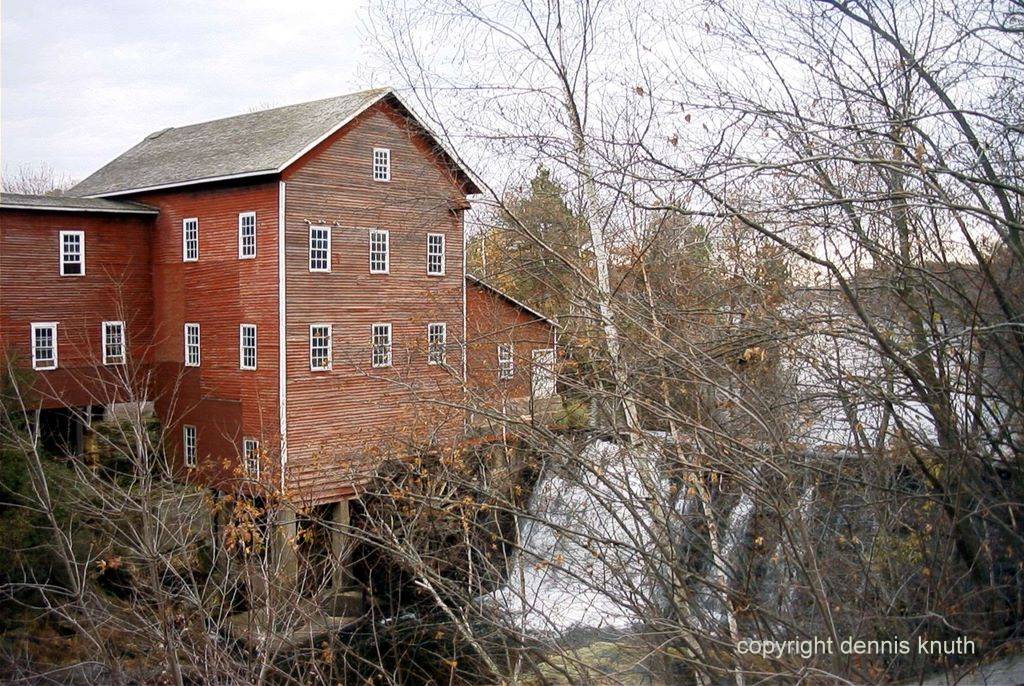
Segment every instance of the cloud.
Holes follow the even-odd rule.
[[[364,61],[363,42],[358,32],[360,5],[354,1],[331,2],[311,0],[224,2],[217,0],[172,0],[163,2],[10,0],[2,4],[2,102],[0,106],[0,146],[5,170],[47,163],[79,180],[155,130],[240,113],[262,106],[281,105],[328,97],[371,85],[359,80],[360,63]]]

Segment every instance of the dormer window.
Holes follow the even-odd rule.
[[[373,152],[373,180],[378,181],[386,182],[390,181],[390,149],[382,148],[375,148]]]
[[[77,276],[85,274],[85,243],[83,231],[61,231],[59,235],[60,245],[60,276]]]

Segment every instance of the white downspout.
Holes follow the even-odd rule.
[[[285,251],[286,237],[285,202],[286,184],[282,179],[279,183],[278,214],[278,288],[279,344],[279,402],[281,490],[283,496],[285,488],[285,474],[287,462],[287,358],[286,341],[286,274]]]

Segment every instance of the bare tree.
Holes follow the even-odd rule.
[[[570,370],[585,358],[593,373],[563,375],[561,390],[587,398],[598,426],[634,433],[635,444],[575,443],[517,426],[563,488],[586,502],[586,512],[567,526],[564,513],[541,512],[536,501],[523,514],[559,541],[548,551],[527,535],[520,549],[582,595],[602,598],[597,618],[628,614],[670,677],[711,681],[770,673],[864,681],[940,668],[928,655],[880,652],[857,660],[837,647],[843,638],[880,626],[891,636],[972,637],[988,647],[1014,639],[1021,625],[1019,506],[1021,324],[1014,283],[1021,267],[1018,82],[1020,70],[1019,9],[1012,3],[974,8],[924,0],[915,3],[709,4],[653,7],[647,17],[617,2],[564,5],[378,2],[375,14],[391,68],[457,146],[494,174],[485,199],[505,231],[514,231],[570,273],[549,274],[559,290],[540,294],[543,302],[569,303],[556,316],[589,320],[565,341]],[[579,216],[589,240],[574,248],[550,244],[523,210],[520,188],[539,163],[564,185],[569,214]],[[736,650],[742,637],[781,639],[798,635],[832,639],[833,651],[753,660]],[[627,565],[550,565],[550,551],[596,548],[602,560],[631,549],[642,572]],[[564,624],[544,616],[527,636],[565,632]],[[538,259],[523,274],[536,284]],[[550,652],[572,660],[564,642]],[[433,37],[463,35],[457,46]]]
[[[37,166],[33,167],[23,165],[18,167],[16,172],[5,169],[2,180],[3,192],[33,195],[61,195],[75,183],[66,173],[60,173],[55,171],[52,166],[46,163],[41,163]]]
[[[502,282],[537,300],[564,324],[559,393],[587,408],[588,422],[523,414],[469,386],[464,401],[422,398],[454,413],[468,408],[488,428],[458,447],[399,441],[379,447],[384,459],[352,504],[352,577],[368,597],[366,617],[355,627],[329,627],[314,597],[342,556],[307,557],[303,584],[284,583],[287,561],[270,542],[283,536],[303,559],[310,538],[340,531],[315,508],[290,502],[269,484],[248,484],[215,502],[197,501],[140,417],[133,417],[108,440],[117,467],[70,462],[72,524],[60,514],[23,399],[5,428],[33,475],[26,506],[41,514],[69,580],[55,586],[24,578],[46,609],[80,632],[112,674],[125,669],[103,632],[115,626],[150,647],[171,680],[323,683],[357,677],[383,683],[744,683],[762,681],[880,683],[952,668],[1015,644],[1022,628],[1021,443],[1024,432],[1024,325],[1021,321],[1020,7],[1013,2],[967,7],[939,0],[881,3],[711,3],[638,9],[616,1],[551,4],[376,1],[370,23],[392,69],[423,114],[491,180],[477,211],[490,275],[498,259]],[[183,552],[200,549],[212,508],[222,528],[203,575],[180,563]],[[104,584],[129,568],[126,597],[116,604],[89,573],[100,559]],[[83,521],[102,528],[108,547],[83,549],[76,537]],[[191,524],[170,526],[161,512],[170,500]],[[947,640],[932,652],[917,652],[918,639]],[[850,638],[875,642],[869,651],[843,649]]]

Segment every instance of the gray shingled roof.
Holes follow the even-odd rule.
[[[0,208],[9,209],[115,213],[140,214],[154,215],[158,213],[158,209],[137,202],[123,201],[95,198],[86,198],[70,196],[48,196],[4,193],[0,196]]]
[[[282,107],[154,132],[139,143],[76,185],[69,192],[79,196],[102,196],[217,179],[279,172],[304,152],[355,116],[391,92],[387,88],[362,91],[332,98]]]

